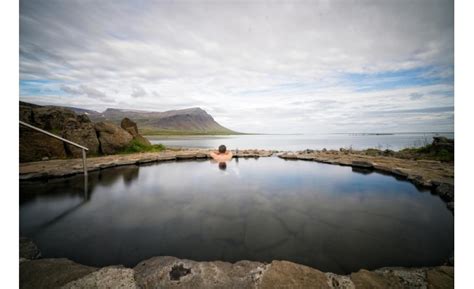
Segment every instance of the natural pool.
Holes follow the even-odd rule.
[[[363,268],[372,269],[387,266],[426,266],[442,264],[454,250],[454,218],[441,199],[427,191],[420,191],[413,184],[382,174],[345,167],[306,161],[288,161],[273,157],[256,159],[233,159],[224,170],[209,161],[190,161],[166,162],[142,166],[119,167],[90,173],[85,193],[83,176],[20,183],[20,235],[31,238],[41,250],[43,257],[65,257],[85,265],[102,266],[116,264],[132,266],[152,256],[167,255],[196,260],[220,260],[232,262],[245,259],[258,261],[287,260],[337,273],[349,273]]]

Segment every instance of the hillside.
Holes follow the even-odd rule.
[[[162,112],[135,110],[119,109],[109,108],[102,112],[73,107],[63,106],[79,114],[86,114],[91,120],[95,122],[107,120],[119,125],[121,120],[126,117],[131,119],[136,122],[141,134],[149,135],[160,134],[166,134],[170,135],[175,134],[241,134],[224,127],[215,121],[211,115],[201,108],[192,108],[166,111]],[[23,105],[29,105],[34,106],[34,104],[19,102]]]

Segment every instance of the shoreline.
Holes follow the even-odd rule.
[[[348,289],[357,288],[454,288],[454,267],[450,264],[428,267],[385,267],[373,270],[360,269],[359,271],[344,275],[321,271],[304,265],[282,260],[274,260],[268,263],[262,262],[243,260],[232,263],[220,261],[196,261],[168,256],[155,256],[142,261],[132,268],[116,265],[101,267],[93,267],[80,264],[65,258],[40,258],[41,253],[34,243],[30,239],[20,238],[20,288],[135,288],[260,288],[264,289],[277,288],[344,288]]]
[[[450,210],[454,210],[454,164],[450,163],[431,160],[414,160],[385,156],[374,156],[351,152],[346,150],[340,151],[319,151],[309,150],[297,152],[289,151],[284,152],[267,150],[246,150],[232,151],[235,158],[255,158],[276,156],[285,160],[295,160],[314,161],[334,165],[349,166],[361,170],[372,171],[392,175],[398,178],[405,179],[420,187],[433,190],[437,194],[441,196]],[[188,149],[172,150],[168,149],[161,152],[139,153],[92,157],[87,159],[88,172],[126,165],[136,165],[166,161],[203,159],[210,159],[209,153],[213,150],[205,149]],[[19,181],[65,177],[83,173],[82,159],[60,159],[32,162],[20,163],[19,170]]]

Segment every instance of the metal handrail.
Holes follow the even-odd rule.
[[[65,142],[74,146],[78,147],[82,150],[82,154],[84,171],[84,175],[87,176],[87,174],[86,153],[89,149],[76,143],[56,135],[44,130],[27,123],[22,121],[19,121],[20,124],[32,129],[40,132],[47,135]]]

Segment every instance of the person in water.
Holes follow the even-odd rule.
[[[219,168],[224,169],[225,171],[226,166],[226,162],[231,160],[233,155],[232,156],[232,152],[228,151],[227,150],[225,145],[220,145],[217,152],[211,152],[210,155],[214,161],[218,162],[219,164]]]

